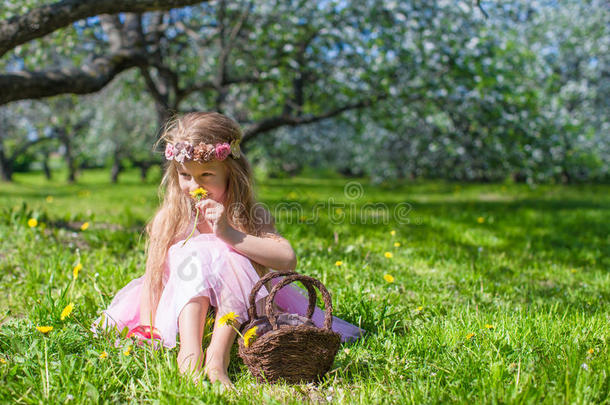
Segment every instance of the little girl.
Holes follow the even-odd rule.
[[[180,335],[178,366],[181,373],[194,372],[196,381],[203,363],[205,373],[212,382],[219,381],[225,385],[231,385],[227,372],[231,350],[236,334],[233,328],[218,321],[232,311],[240,323],[247,319],[248,298],[252,287],[269,269],[286,271],[296,268],[296,257],[290,243],[277,233],[270,213],[255,202],[252,188],[251,167],[240,149],[241,131],[237,123],[225,116],[217,113],[190,113],[171,121],[160,140],[166,142],[165,156],[167,163],[162,181],[163,202],[146,229],[148,234],[146,271],[145,275],[132,281],[119,291],[108,308],[94,324],[94,331],[98,327],[128,328],[131,335],[142,338],[154,336],[162,341],[164,346],[171,348],[176,345],[176,333]],[[305,315],[308,301],[298,288],[288,286],[278,293],[275,302],[281,310]],[[358,337],[362,332],[359,328],[335,317],[332,328],[341,334],[344,341]],[[216,316],[210,344],[206,351],[205,362],[202,347],[203,332],[209,306],[214,308]],[[264,298],[269,292],[262,287],[257,297],[259,313],[263,312]],[[316,307],[313,320],[316,325],[323,326],[323,313]],[[197,189],[205,198],[197,201],[192,197]]]

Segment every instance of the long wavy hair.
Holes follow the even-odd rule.
[[[155,313],[164,285],[164,273],[166,257],[170,246],[188,235],[192,229],[193,201],[180,190],[177,165],[173,159],[166,163],[158,195],[163,202],[146,228],[148,239],[146,245],[147,258],[145,283],[144,287],[149,289],[152,309]],[[250,235],[261,236],[263,221],[257,210],[254,194],[251,167],[243,153],[236,159],[230,156],[222,161],[228,172],[228,183],[223,204],[230,224],[235,228]],[[218,113],[194,112],[171,119],[167,124],[155,148],[161,143],[189,142],[192,146],[204,142],[210,144],[229,143],[242,137],[242,133],[238,124],[230,118]],[[258,263],[251,261],[260,277],[269,270]]]

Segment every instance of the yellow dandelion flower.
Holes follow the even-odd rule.
[[[189,193],[193,199],[199,200],[206,197],[208,193],[204,188],[199,187],[199,188],[190,192]]]
[[[335,266],[340,266],[344,263],[343,262],[339,260],[335,262]]]
[[[79,262],[73,269],[73,278],[75,281],[78,277],[80,271],[83,267],[81,263]]]
[[[489,324],[485,324],[484,328],[485,327],[487,329],[494,329],[494,325]]]
[[[415,309],[420,312],[423,311],[424,307],[423,306],[419,306]]]
[[[204,188],[200,187],[195,190],[189,192],[192,198],[198,202],[207,197],[208,193]],[[198,222],[200,211],[201,210],[197,209],[194,223],[192,231],[190,233],[183,243],[182,246],[184,246],[189,239],[190,239],[194,232],[196,228]]]
[[[399,247],[402,245],[398,242],[395,242],[394,245],[394,247]]]
[[[70,315],[74,307],[74,303],[69,303],[62,311],[60,317],[60,318],[62,321]]]
[[[130,355],[132,350],[132,346],[128,346],[123,352],[123,353],[125,356],[129,356]]]
[[[100,359],[106,359],[108,357],[108,353],[105,351],[103,351],[99,356]]]
[[[257,335],[256,334],[258,328],[259,327],[255,326],[251,328],[244,334],[244,343],[245,347],[249,347],[251,340],[256,339]]]
[[[466,339],[468,340],[472,339],[475,335],[475,333],[469,333],[466,335]]]
[[[571,271],[570,269],[571,273],[575,273],[578,271],[575,269],[571,269]]]
[[[396,235],[396,231],[395,230],[391,230],[390,233],[393,237],[394,236]]]
[[[478,217],[477,220],[478,223],[481,224],[485,222],[485,218],[483,217]]]
[[[37,226],[38,224],[38,220],[35,218],[30,218],[27,223],[30,228],[33,228]]]
[[[53,330],[53,326],[37,326],[36,329],[40,332],[44,334],[46,334]]]
[[[89,222],[84,222],[81,226],[80,228],[82,232],[83,231],[84,231],[88,229],[90,224]]]
[[[384,255],[386,258],[392,258],[393,256],[394,255],[390,252],[385,252]]]
[[[221,325],[225,325],[225,324],[229,325],[233,324],[239,316],[233,312],[229,312],[220,318],[219,323]]]
[[[7,364],[6,360],[2,358],[0,358],[0,363],[3,364]]]
[[[389,274],[385,274],[383,277],[385,281],[389,283],[393,283],[395,279],[394,278],[393,276]]]
[[[590,355],[593,355],[594,354],[594,350],[595,349],[591,348],[586,352]]]
[[[54,199],[52,195],[51,197],[50,195],[46,197],[46,202],[48,203],[52,203]]]

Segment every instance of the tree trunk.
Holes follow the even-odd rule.
[[[518,171],[512,173],[512,178],[515,183],[525,183],[527,180],[527,176],[524,172],[520,171]]]
[[[172,113],[172,111],[168,106],[158,102],[156,102],[155,107],[157,115],[158,125],[159,128],[163,128],[169,120],[177,110],[176,108]]]
[[[562,171],[560,175],[560,179],[563,184],[570,184],[572,181],[572,177],[569,172],[566,166],[563,166]]]
[[[0,177],[2,181],[11,182],[12,180],[12,171],[11,162],[7,161],[3,148],[0,144]]]
[[[69,142],[67,143],[66,154],[66,161],[68,169],[68,177],[67,179],[69,183],[74,183],[76,180],[76,169],[75,160],[73,156],[72,157],[71,143]]]
[[[142,182],[145,183],[147,179],[147,174],[150,167],[151,166],[147,163],[142,163],[140,166],[140,177]]]
[[[43,157],[43,163],[42,161],[43,166],[43,170],[45,175],[45,177],[49,182],[52,178],[52,174],[49,165],[49,154],[47,153],[45,153]]]
[[[65,148],[64,157],[68,170],[68,174],[67,181],[70,183],[74,183],[76,180],[76,168],[75,161],[72,150],[72,145],[70,137],[66,132],[64,128],[56,128],[60,141]]]
[[[115,185],[118,181],[118,177],[121,172],[123,168],[121,164],[120,158],[118,154],[116,152],[113,160],[113,164],[111,170],[111,182]]]

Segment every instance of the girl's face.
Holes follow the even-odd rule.
[[[222,204],[224,202],[228,181],[228,173],[227,169],[223,163],[217,160],[213,160],[209,162],[203,163],[195,161],[188,161],[186,160],[182,163],[177,163],[177,168],[180,188],[189,197],[189,192],[193,191],[200,187],[208,191],[207,197]]]

